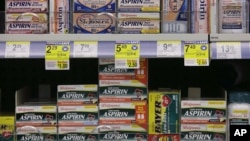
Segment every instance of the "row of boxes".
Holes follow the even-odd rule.
[[[225,141],[227,140],[226,135],[226,101],[224,100],[219,100],[215,101],[209,100],[182,100],[181,103],[181,137],[183,141],[196,140],[202,140],[211,141],[216,140]]]

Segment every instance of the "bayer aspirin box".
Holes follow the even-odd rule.
[[[17,127],[26,126],[56,126],[57,124],[57,106],[37,106],[33,105],[35,106],[20,106],[16,107],[16,125]]]
[[[97,104],[98,98],[97,93],[97,89],[98,91],[97,85],[93,85],[89,84],[91,85],[60,85],[58,86],[57,95],[57,104],[60,106],[78,105],[93,104]]]
[[[72,127],[58,127],[58,141],[99,141],[99,135],[97,133],[93,133],[97,128],[97,126],[84,126],[78,127],[80,126],[74,127],[70,126]]]
[[[50,0],[50,11],[49,15],[50,19],[50,33],[53,34],[65,34],[69,33],[70,15],[70,1],[68,0]]]
[[[160,14],[158,13],[118,13],[118,24],[117,29],[119,33],[126,34],[155,34],[160,33]]]
[[[6,14],[6,33],[9,34],[37,34],[48,33],[49,28],[48,27],[48,18],[47,14],[37,13],[38,14],[33,14],[33,13],[21,15],[20,13],[13,13],[9,14]]]
[[[134,124],[130,124],[130,125],[106,125],[99,126],[99,129],[100,141],[112,141],[116,140],[131,141],[147,141],[147,131],[142,127],[138,125]]]
[[[160,4],[161,4],[160,0],[118,0],[117,2],[118,7],[118,11],[123,12],[159,12],[160,10]]]
[[[181,103],[181,123],[184,124],[205,124],[220,123],[222,124],[226,122],[226,101],[222,100],[215,101],[209,100],[196,100],[198,101],[192,100],[182,100]]]
[[[86,105],[84,106],[58,106],[58,125],[61,126],[83,126],[94,125],[98,125],[98,106],[96,105]]]
[[[134,123],[140,125],[146,129],[147,129],[147,114],[148,116],[147,109],[147,103],[145,102],[133,102],[129,103],[100,103],[99,106],[99,124],[104,125],[115,125],[130,124]]]
[[[116,0],[74,0],[73,4],[73,8],[74,12],[115,12],[116,8]]]
[[[9,13],[24,13],[28,12],[39,13],[45,13],[49,11],[48,8],[48,0],[6,0],[6,12]]]
[[[98,13],[73,13],[73,29],[75,34],[88,34],[86,33],[94,34],[99,33],[103,34],[107,33],[111,33],[115,32],[116,26],[116,17],[114,13],[106,13],[102,14]]]

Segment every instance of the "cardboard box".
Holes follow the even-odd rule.
[[[73,8],[74,12],[115,12],[116,8],[116,0],[90,0],[92,1],[86,0],[74,0],[73,3]]]
[[[117,2],[118,7],[118,11],[123,12],[160,12],[160,7],[161,1],[159,0],[138,0],[140,1],[136,0],[118,0]]]
[[[97,85],[59,85],[58,87],[57,102],[58,106],[77,106],[89,104],[97,104],[98,100],[97,91],[98,90]]]
[[[136,102],[132,103],[100,103],[99,106],[99,124],[102,125],[120,125],[125,124],[123,125],[128,125],[133,123],[141,126],[146,129],[147,129],[147,114],[148,116],[147,109],[147,103],[145,102]]]
[[[180,134],[149,134],[148,137],[148,141],[180,141]]]
[[[178,91],[155,91],[149,92],[149,121],[148,126],[149,130],[149,134],[176,134],[180,133],[180,91],[176,90]]]
[[[96,105],[87,105],[83,106],[59,106],[58,109],[58,125],[61,126],[83,126],[94,125],[98,125],[98,106]]]
[[[48,0],[6,0],[6,4],[5,2],[6,7],[6,9],[5,7],[7,13],[24,13],[28,12],[37,13],[45,13],[49,11],[48,6]]]
[[[28,126],[56,126],[57,124],[57,107],[55,106],[37,106],[33,105],[35,106],[17,106],[16,109],[16,125],[17,127]]]
[[[14,139],[15,123],[15,116],[1,115],[0,116],[0,141],[12,141],[16,140]]]
[[[227,116],[226,109],[226,101],[224,100],[212,101],[214,100],[196,100],[198,101],[192,100],[185,100],[181,101],[181,123],[184,124],[207,124],[216,123],[225,124],[226,122],[226,114]]]

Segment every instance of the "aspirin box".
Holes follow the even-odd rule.
[[[118,0],[117,4],[118,6],[118,11],[125,12],[160,12],[160,2],[161,4],[160,0]]]
[[[126,34],[155,34],[160,33],[160,14],[158,13],[118,13],[118,25],[117,29],[119,33]]]
[[[48,8],[48,0],[6,0],[6,12],[8,13],[19,12],[17,13],[34,12],[45,13],[49,11]]]
[[[116,8],[116,0],[74,0],[73,4],[73,8],[74,12],[115,12]]]

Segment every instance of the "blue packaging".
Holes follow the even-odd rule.
[[[74,0],[73,4],[73,8],[74,12],[115,12],[116,8],[116,0]]]

